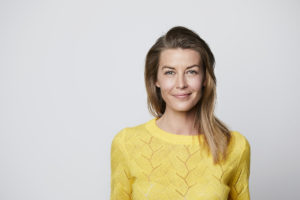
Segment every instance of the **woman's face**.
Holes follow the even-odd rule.
[[[167,49],[162,51],[160,55],[159,66],[157,75],[157,79],[156,86],[160,88],[161,93],[162,97],[166,104],[166,112],[171,111],[181,112],[185,112],[189,111],[197,104],[200,99],[202,95],[202,87],[205,83],[203,84],[204,75],[202,66],[200,66],[201,60],[200,54],[196,51],[191,49],[185,49],[177,48],[175,49]]]

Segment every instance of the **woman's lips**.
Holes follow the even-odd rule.
[[[173,96],[180,99],[183,99],[189,96],[191,93],[186,93],[188,94],[177,94]]]

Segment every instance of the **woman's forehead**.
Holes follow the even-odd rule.
[[[167,49],[162,51],[160,55],[159,64],[161,66],[166,66],[175,68],[178,67],[189,67],[195,65],[199,65],[200,63],[201,58],[200,54],[196,51],[192,49],[184,49],[179,48],[175,49]]]

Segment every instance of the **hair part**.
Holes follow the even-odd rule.
[[[201,58],[201,64],[203,68],[204,76],[204,81],[206,81],[206,85],[202,89],[202,96],[198,103],[195,106],[196,112],[194,125],[198,130],[199,133],[204,133],[205,143],[213,157],[214,164],[221,162],[224,159],[226,159],[227,148],[231,138],[229,130],[224,123],[217,118],[214,113],[216,100],[216,78],[214,72],[215,59],[214,56],[206,42],[197,34],[188,28],[181,26],[177,26],[172,28],[164,35],[158,38],[153,46],[151,47],[146,56],[145,67],[145,72],[144,76],[147,94],[147,103],[149,112],[156,118],[160,118],[164,113],[166,108],[166,104],[161,95],[160,88],[156,87],[157,75],[158,72],[160,55],[163,50],[180,48],[185,49],[192,49],[198,52]]]

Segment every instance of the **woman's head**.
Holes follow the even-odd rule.
[[[195,118],[194,125],[197,129],[199,133],[205,134],[205,141],[214,159],[214,163],[218,163],[221,159],[225,159],[228,145],[230,140],[230,132],[226,125],[215,116],[214,112],[216,97],[216,80],[214,72],[214,68],[215,60],[214,56],[206,42],[190,29],[181,26],[177,26],[170,29],[166,34],[159,37],[155,43],[147,53],[145,65],[145,83],[148,96],[147,98],[148,108],[151,114],[156,117],[161,117],[168,108],[175,109],[179,111],[188,111],[192,109],[195,111]],[[172,65],[165,68],[167,69],[162,69],[166,65]],[[197,70],[197,76],[193,71]],[[174,95],[179,95],[175,99]],[[183,94],[187,96],[179,96]],[[173,76],[175,72],[176,76]]]
[[[199,66],[199,69],[203,75],[202,82],[198,84],[203,86],[199,88],[202,94],[195,105],[198,104],[205,103],[205,101],[214,102],[216,82],[214,71],[214,67],[215,59],[209,47],[204,40],[199,37],[196,33],[182,26],[172,27],[165,35],[158,38],[155,44],[151,47],[146,56],[145,73],[145,80],[148,97],[148,107],[150,112],[156,117],[160,117],[165,112],[166,106],[166,102],[162,96],[163,92],[159,86],[158,88],[157,82],[159,81],[160,73],[159,73],[163,66],[162,60],[162,56],[168,57],[172,56],[174,57],[181,54],[181,57],[186,57],[190,58],[190,63],[193,63],[198,53],[199,57],[199,63],[194,63]],[[177,66],[172,58],[174,64],[169,67],[175,67]],[[188,64],[183,67],[189,67],[187,60],[183,64]],[[173,93],[181,93],[179,89],[177,91],[173,91]],[[177,57],[177,61],[181,60]],[[186,91],[182,90],[183,94]]]
[[[203,67],[201,65],[201,59],[200,54],[196,51],[192,49],[173,48],[171,49],[167,49],[162,51],[160,55],[158,67],[157,78],[155,85],[160,90],[160,94],[166,105],[165,113],[173,112],[187,112],[194,111],[193,109],[198,102],[201,98],[202,94],[202,88],[205,86],[204,73]]]

